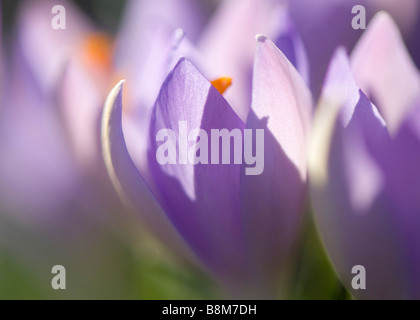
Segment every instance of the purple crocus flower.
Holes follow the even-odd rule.
[[[232,0],[222,2],[214,15],[207,25],[197,43],[198,49],[205,64],[194,61],[209,79],[218,78],[228,75],[234,80],[234,86],[226,92],[226,96],[236,113],[245,121],[250,110],[252,86],[252,69],[254,54],[253,40],[256,34],[266,34],[281,50],[299,71],[304,79],[308,81],[308,64],[305,50],[299,35],[290,20],[288,11],[283,1],[273,0]]]
[[[420,162],[420,75],[409,55],[405,50],[403,41],[396,25],[387,13],[379,13],[373,20],[352,54],[351,64],[343,48],[336,51],[329,68],[320,101],[318,113],[315,120],[313,143],[311,148],[310,175],[313,206],[321,234],[333,263],[341,279],[355,297],[365,299],[420,298],[420,240],[418,232],[420,225],[419,215],[420,211],[420,170],[418,166]],[[356,266],[363,266],[366,271],[366,289],[354,288],[352,269]]]
[[[276,288],[278,277],[296,238],[305,198],[306,182],[306,149],[312,102],[310,93],[298,72],[272,42],[265,37],[259,36],[255,59],[252,95],[252,107],[246,122],[242,120],[226,100],[189,60],[181,58],[169,74],[164,82],[152,111],[148,136],[148,167],[150,174],[145,176],[138,170],[127,149],[122,127],[122,83],[118,84],[110,94],[104,110],[102,126],[102,139],[104,158],[114,185],[126,203],[139,212],[155,226],[155,230],[172,244],[186,247],[213,276],[224,285],[230,294],[239,297],[272,297]],[[264,129],[265,137],[263,149],[265,161],[263,174],[257,176],[246,176],[245,166],[240,164],[211,165],[201,164],[158,164],[156,157],[157,147],[156,136],[160,129],[172,129],[178,133],[179,121],[185,121],[191,129],[199,128],[205,131],[224,128],[229,130]]]
[[[352,12],[353,7],[357,5],[362,5],[366,9],[367,23],[379,10],[384,10],[390,13],[397,22],[407,39],[413,38],[411,47],[413,51],[418,51],[418,18],[420,15],[420,6],[418,0],[387,1],[377,0],[287,0],[293,23],[301,36],[307,51],[310,64],[310,80],[311,88],[315,96],[318,97],[322,88],[322,83],[330,60],[335,50],[339,46],[343,46],[351,51],[364,30],[354,30],[352,27],[352,19],[356,16]],[[420,59],[418,55],[416,59]]]
[[[148,116],[156,98],[163,80],[182,55],[188,57],[208,79],[214,80],[229,76],[235,83],[225,94],[237,114],[245,121],[249,113],[251,102],[253,58],[255,50],[253,40],[257,33],[267,34],[286,55],[307,81],[308,75],[306,54],[299,36],[291,23],[286,9],[282,2],[270,0],[240,0],[222,1],[208,20],[207,24],[203,26],[206,14],[197,8],[196,1],[181,0],[173,9],[174,1],[159,0],[159,6],[147,1],[133,1],[128,10],[127,18],[117,39],[117,67],[127,80],[126,87],[129,97],[127,103],[132,114],[136,116],[138,121],[146,121],[138,130],[147,131]],[[160,17],[162,24],[148,18],[139,19],[137,12],[143,12],[142,16]],[[130,137],[127,137],[130,151],[132,145]],[[184,16],[186,11],[191,13],[188,19]],[[126,131],[130,125],[125,125]],[[134,144],[138,146],[138,140]]]
[[[122,212],[123,208],[107,176],[100,149],[100,117],[105,94],[104,83],[108,73],[106,69],[108,54],[101,48],[107,46],[107,42],[83,14],[67,1],[27,1],[21,3],[14,35],[4,47],[4,80],[1,84],[0,122],[0,240],[2,251],[7,253],[7,259],[30,271],[29,277],[37,282],[48,286],[51,280],[51,267],[61,263],[72,276],[72,283],[66,292],[66,297],[91,298],[127,297],[132,285],[115,275],[127,272],[124,255],[121,255],[121,243],[115,240],[116,233],[125,222],[124,218],[113,219],[115,211]],[[52,7],[59,4],[64,5],[67,15],[67,29],[58,31],[51,27]],[[19,297],[27,297],[27,286],[21,283],[17,290]],[[55,293],[34,291],[42,297],[52,297]],[[118,265],[102,265],[104,261],[120,261]],[[15,280],[12,273],[10,282]]]
[[[51,10],[53,1],[29,1],[22,4],[17,25],[16,40],[6,58],[8,79],[3,84],[2,109],[0,143],[2,158],[0,162],[1,189],[0,198],[4,215],[30,227],[32,231],[58,235],[63,240],[79,234],[76,230],[82,231],[82,226],[88,228],[91,224],[87,222],[91,213],[107,212],[107,207],[114,208],[119,204],[110,184],[101,172],[100,165],[93,163],[101,159],[98,144],[98,137],[95,133],[101,109],[101,86],[97,85],[95,75],[96,67],[89,69],[93,75],[88,75],[82,64],[85,34],[94,34],[94,28],[78,10],[65,1],[58,2],[66,7],[68,28],[65,32],[56,31],[51,26]],[[104,195],[110,202],[102,204],[99,199]],[[70,95],[69,91],[77,91],[80,95]],[[74,58],[71,62],[65,63],[70,57]]]

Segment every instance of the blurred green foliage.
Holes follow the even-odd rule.
[[[290,299],[307,300],[326,300],[333,299],[337,300],[352,299],[348,292],[337,278],[328,256],[327,256],[313,220],[312,216],[307,223],[304,233],[305,236],[302,245],[297,269],[293,286],[290,293]]]

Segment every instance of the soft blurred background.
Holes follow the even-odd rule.
[[[0,204],[0,299],[202,299],[224,298],[223,293],[200,269],[171,253],[144,228],[136,216],[126,211],[119,201],[106,178],[99,183],[105,190],[95,190],[95,197],[89,197],[97,177],[81,177],[71,188],[70,195],[62,196],[68,189],[55,194],[57,188],[54,183],[47,186],[52,198],[57,197],[57,202],[52,206],[38,205],[37,201],[24,201],[25,194],[38,191],[36,184],[31,184],[19,195],[10,191],[4,177],[15,166],[13,162],[1,172],[2,178]],[[291,264],[286,281],[280,285],[278,297],[288,299],[349,299],[349,295],[335,275],[317,234],[313,222],[308,218],[304,225],[303,237],[296,249],[295,262]],[[73,0],[73,4],[87,16],[99,31],[112,39],[117,35],[125,7],[126,1],[106,0]],[[4,61],[14,61],[19,31],[17,23],[23,1],[15,0],[2,0],[3,47]],[[67,290],[55,292],[51,287],[51,270],[54,265],[64,265],[67,272]],[[9,68],[9,62],[4,62],[3,89],[2,95],[9,93],[7,82],[20,81],[9,74],[10,70],[18,70],[16,66]],[[60,179],[60,168],[47,167],[47,173],[33,180],[47,182],[51,179]],[[29,158],[21,165],[28,170],[38,170],[32,154],[21,153]],[[201,4],[205,7],[209,16],[219,1],[201,0]],[[34,89],[32,84],[23,83],[20,87],[23,93]],[[7,128],[8,114],[3,112],[1,125]],[[88,197],[95,198],[95,203],[85,204]],[[1,156],[5,164],[9,156],[3,152]],[[51,218],[55,213],[61,218]],[[97,163],[97,167],[102,167],[103,163]],[[18,67],[25,64],[17,62]],[[10,162],[18,159],[11,157]],[[61,217],[62,210],[67,212]],[[58,173],[50,175],[56,169]],[[73,162],[70,167],[76,166]]]
[[[66,220],[47,226],[36,217],[33,220],[31,210],[46,210],[41,204],[40,209],[33,207],[38,204],[31,203],[23,209],[18,206],[1,204],[0,225],[0,299],[195,299],[218,297],[217,291],[199,270],[177,259],[150,236],[137,220],[126,213],[112,189],[99,193],[99,202],[110,195],[114,207],[106,212],[94,206],[81,204],[89,197],[85,192],[77,193],[71,192],[58,207],[51,209],[52,214],[60,215],[61,211],[69,211],[66,215],[83,216]],[[115,1],[111,0],[99,1],[80,0],[72,2],[95,24],[96,28],[111,37],[115,35],[125,6],[125,1]],[[2,4],[3,54],[11,62],[16,55],[15,48],[18,36],[18,17],[22,12],[22,1],[4,0]],[[54,265],[64,265],[67,273],[67,290],[56,291],[51,288],[52,275],[51,270]],[[41,170],[28,158],[26,163],[12,164],[11,170],[24,166],[31,170]],[[23,189],[12,202],[24,202],[25,193]],[[55,179],[56,175],[46,175],[33,181]],[[40,131],[44,123],[35,121],[36,131]],[[8,120],[7,115],[2,114],[3,126]],[[15,219],[14,214],[19,215],[18,209],[24,217]],[[3,175],[2,189],[7,182]],[[1,198],[8,197],[3,189]],[[31,158],[31,152],[21,156]],[[35,192],[36,186],[26,191]],[[29,145],[33,142],[28,140],[24,146]],[[25,1],[36,5],[36,1]],[[27,88],[22,84],[23,91]],[[7,162],[3,157],[3,164]]]

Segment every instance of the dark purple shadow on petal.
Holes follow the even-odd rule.
[[[309,63],[305,47],[299,33],[298,33],[289,17],[285,17],[287,25],[277,37],[273,42],[283,53],[292,64],[299,72],[302,77],[307,85],[309,86],[310,82]]]
[[[298,70],[297,59],[293,42],[293,39],[287,35],[280,35],[274,42],[275,44],[283,53],[293,65]]]
[[[188,121],[188,131],[197,128],[204,129],[209,136],[209,159],[211,159],[210,134],[211,129],[226,129],[231,130],[237,128],[242,132],[245,126],[218,91],[208,82],[188,60],[182,58],[164,82],[159,97],[153,110],[150,132],[150,143],[148,157],[150,170],[160,194],[159,200],[169,218],[180,233],[201,259],[213,272],[220,279],[233,283],[244,281],[249,274],[243,238],[243,233],[240,215],[239,184],[241,165],[215,165],[209,164],[189,165],[160,165],[156,159],[156,153],[158,146],[156,136],[160,129],[171,129],[178,133],[179,121]],[[203,100],[197,97],[206,94]],[[188,105],[192,109],[186,109]]]
[[[329,251],[341,277],[355,297],[362,299],[391,299],[406,298],[407,279],[405,278],[403,259],[396,220],[392,208],[385,192],[385,182],[380,177],[377,191],[371,195],[370,202],[361,204],[351,195],[358,191],[353,188],[362,188],[363,179],[355,176],[355,170],[369,170],[365,167],[359,166],[370,159],[374,163],[372,169],[379,169],[378,161],[386,156],[390,141],[386,128],[382,126],[374,109],[365,95],[359,90],[360,98],[355,108],[351,119],[347,126],[337,123],[331,143],[329,166],[330,181],[328,187],[328,197],[331,207],[327,216],[320,210],[317,215],[327,247],[336,247]],[[361,265],[366,268],[367,276],[367,290],[352,290],[351,281],[354,276],[351,272],[355,265]]]
[[[407,265],[410,293],[410,298],[415,299],[420,299],[420,236],[419,232],[420,224],[420,133],[419,129],[420,117],[420,109],[418,106],[408,117],[393,141],[387,157],[383,159],[386,176],[388,182],[386,191],[387,198],[392,200],[391,207],[395,216],[396,226],[398,226],[400,231],[399,235],[402,240],[403,245],[401,247],[403,251]]]
[[[285,153],[277,140],[267,127],[268,118],[259,119],[252,110],[247,121],[247,129],[253,129],[253,153],[255,154],[256,146],[255,129],[264,129],[264,172],[260,175],[245,175],[245,169],[249,165],[243,164],[241,176],[241,192],[242,208],[246,239],[249,249],[257,263],[253,264],[257,274],[261,277],[261,281],[267,286],[275,286],[277,282],[272,278],[279,275],[286,258],[289,254],[297,237],[297,231],[302,218],[302,211],[305,203],[306,191],[306,182],[302,178],[297,169]]]
[[[361,129],[362,135],[369,150],[378,160],[383,156],[384,150],[390,143],[390,137],[387,129],[381,121],[382,121],[380,114],[372,104],[368,97],[359,89],[359,100],[355,108],[351,119],[347,127],[350,130],[354,130],[354,132]]]
[[[417,19],[415,27],[414,27],[408,40],[407,41],[408,48],[411,55],[416,64],[418,69],[420,69],[420,43],[419,39],[420,25],[420,6],[419,6],[417,15]]]
[[[353,5],[357,4],[357,0],[352,0],[337,2],[333,5],[304,0],[294,0],[289,2],[292,17],[297,29],[303,40],[309,58],[311,91],[313,92],[315,100],[317,100],[322,89],[323,80],[330,61],[336,48],[341,45],[351,50],[361,34],[363,30],[354,30],[351,26],[351,22],[354,16],[351,12]]]

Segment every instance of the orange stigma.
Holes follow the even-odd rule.
[[[228,77],[222,77],[211,82],[212,85],[223,95],[226,90],[232,85],[232,79]]]
[[[84,56],[86,61],[88,65],[92,66],[96,69],[105,70],[110,70],[112,65],[113,47],[112,42],[109,36],[103,33],[91,33],[86,37],[83,48],[84,48]]]

